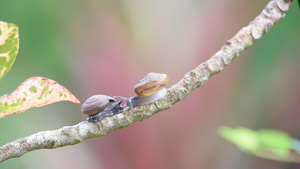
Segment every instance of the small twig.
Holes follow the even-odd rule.
[[[134,113],[127,109],[122,113],[111,117],[108,117],[97,123],[90,123],[85,121],[73,126],[67,126],[57,130],[39,132],[30,136],[19,139],[6,144],[0,147],[0,163],[11,158],[19,157],[28,152],[39,149],[52,149],[69,145],[77,144],[86,139],[103,136],[111,131],[124,128],[135,122],[144,120],[159,112],[170,108],[177,102],[182,100],[193,90],[203,85],[209,78],[211,76],[223,70],[232,60],[240,55],[245,49],[253,44],[253,42],[261,38],[263,34],[268,32],[270,29],[285,13],[289,9],[291,2],[287,0],[273,0],[267,4],[267,5],[260,15],[255,18],[248,26],[243,28],[231,39],[226,42],[219,51],[208,60],[200,65],[195,69],[189,72],[176,84],[169,88],[166,96],[152,104],[138,107],[136,108]]]

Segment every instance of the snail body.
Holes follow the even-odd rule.
[[[167,89],[164,87],[168,84],[169,80],[168,76],[166,74],[156,73],[148,73],[145,77],[138,82],[134,87],[134,91],[136,95],[129,98],[127,98],[120,96],[115,96],[115,98],[119,98],[126,103],[126,104],[133,112],[135,107],[142,105],[146,105],[155,102],[155,101],[160,99],[166,95]]]
[[[122,101],[118,102],[113,98],[109,96],[103,95],[94,95],[89,98],[82,104],[81,109],[82,112],[87,115],[87,120],[94,123],[100,121],[104,118],[110,116],[121,113],[123,110],[122,106],[120,105]]]

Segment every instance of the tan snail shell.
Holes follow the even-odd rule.
[[[87,115],[87,120],[90,122],[95,122],[100,121],[105,117],[114,115],[122,112],[123,110],[122,106],[120,106],[121,102],[117,103],[115,99],[109,96],[103,95],[94,95],[89,98],[82,104],[81,109],[82,112]]]
[[[165,96],[167,90],[166,90],[165,86],[168,84],[169,80],[168,76],[166,74],[156,73],[148,73],[145,77],[140,80],[134,87],[134,92],[135,90],[136,95],[129,98],[127,98],[119,96],[114,97],[119,98],[127,103],[125,104],[130,107],[133,112],[134,110],[133,108],[140,105],[144,105],[152,103],[157,100]]]
[[[138,82],[134,87],[134,92],[138,95],[142,97],[146,97],[151,95],[164,88],[168,84],[169,80],[168,76],[166,74],[154,73],[148,73],[145,77]]]

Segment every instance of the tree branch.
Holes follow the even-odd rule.
[[[169,88],[165,97],[150,105],[140,106],[136,108],[134,113],[127,109],[122,113],[111,117],[108,117],[97,123],[90,123],[85,121],[73,126],[67,126],[57,130],[43,131],[8,143],[0,147],[0,163],[11,158],[19,157],[28,152],[39,149],[52,149],[69,145],[77,144],[86,139],[103,136],[110,132],[110,131],[124,128],[135,122],[144,120],[159,112],[170,108],[177,102],[182,100],[193,90],[201,86],[213,75],[223,70],[232,60],[240,55],[245,49],[253,44],[257,40],[261,38],[263,34],[268,32],[273,25],[281,18],[290,7],[291,1],[287,0],[273,0],[267,4],[267,5],[260,15],[255,18],[248,26],[243,28],[231,39],[225,42],[221,49],[208,60],[189,72],[176,84]]]

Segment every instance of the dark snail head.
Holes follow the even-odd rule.
[[[122,112],[123,110],[122,106],[120,106],[121,102],[117,103],[115,99],[109,96],[103,95],[94,95],[89,98],[82,104],[81,109],[82,112],[87,115],[87,120],[90,122],[96,122],[100,121],[105,117],[111,116]]]

